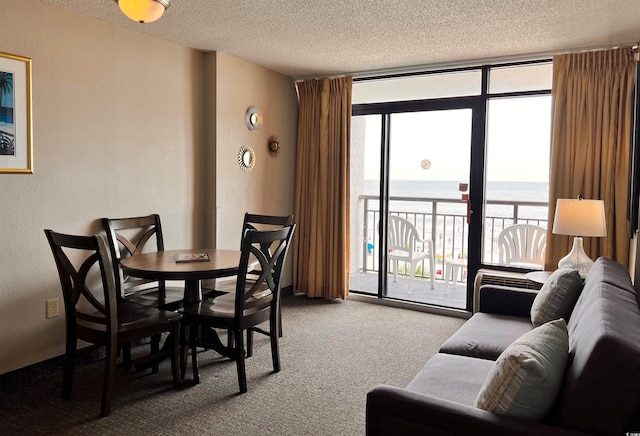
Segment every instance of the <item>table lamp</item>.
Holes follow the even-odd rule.
[[[580,196],[576,199],[557,199],[553,228],[552,233],[563,235],[574,235],[573,246],[569,254],[558,262],[558,268],[568,267],[579,270],[580,277],[584,278],[594,263],[586,254],[583,247],[583,237],[601,237],[606,236],[604,201],[600,200],[585,200]]]

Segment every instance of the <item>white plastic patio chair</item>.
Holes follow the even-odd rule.
[[[546,247],[546,229],[532,224],[517,224],[508,227],[501,231],[498,237],[499,257],[500,264],[525,267],[539,267],[544,266],[544,259]]]
[[[397,275],[398,271],[398,261],[402,261],[410,264],[409,285],[409,293],[411,292],[413,279],[414,279],[417,265],[421,262],[426,259],[430,269],[430,277],[431,289],[434,289],[435,263],[434,247],[433,240],[429,238],[421,239],[416,228],[412,223],[405,219],[400,217],[391,215],[388,221],[388,257],[390,264],[393,262],[394,277],[394,282],[398,281]]]

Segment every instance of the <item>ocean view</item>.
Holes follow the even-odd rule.
[[[460,201],[463,193],[458,190],[459,186],[459,181],[391,180],[390,185],[390,197],[418,197],[432,199],[449,199],[457,202],[438,202],[438,213],[466,215],[466,205]],[[548,182],[497,182],[487,182],[486,191],[486,201],[533,202],[548,203]],[[402,201],[392,200],[390,206],[391,211],[431,213],[432,209],[431,202]],[[547,220],[547,207],[520,206],[520,216],[529,218]],[[496,205],[488,204],[484,215],[494,217],[510,217],[513,213],[513,206]],[[379,192],[379,182],[375,180],[365,180],[363,194],[377,196]],[[378,209],[377,201],[371,201],[369,207]]]

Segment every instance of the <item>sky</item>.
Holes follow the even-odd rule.
[[[392,180],[445,180],[468,181],[470,159],[471,109],[392,114],[391,121],[390,176]],[[497,99],[490,101],[488,110],[487,147],[487,181],[549,181],[549,155],[551,112],[551,96],[539,96],[526,98]],[[365,144],[365,179],[375,179],[379,178],[380,116],[367,117]],[[432,164],[428,169],[422,169],[421,162],[426,159]]]

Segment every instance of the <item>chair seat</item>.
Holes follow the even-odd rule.
[[[183,306],[184,288],[178,287],[165,287],[165,303],[160,306],[159,292],[159,288],[155,287],[144,291],[138,291],[124,297],[126,301],[149,307],[159,307],[171,310],[175,310]]]
[[[400,260],[406,260],[408,261],[412,259],[414,260],[421,260],[430,257],[428,252],[416,252],[418,251],[411,252],[403,250],[397,249],[393,249],[389,251],[389,258],[396,258]]]
[[[149,327],[154,327],[160,324],[170,324],[182,318],[181,313],[151,307],[147,307],[142,305],[125,301],[118,304],[117,312],[118,314],[118,334],[124,334],[137,330],[144,330]],[[88,328],[92,330],[106,333],[106,325],[92,322],[78,318],[77,320],[78,326]],[[96,311],[87,315],[101,317],[101,313]]]
[[[228,292],[213,298],[208,298],[199,303],[183,307],[180,311],[186,316],[205,317],[233,318],[235,314],[235,293]],[[263,288],[262,284],[258,289],[251,297],[246,300],[245,305],[244,316],[248,316],[270,306],[273,299],[272,292],[265,283]]]

